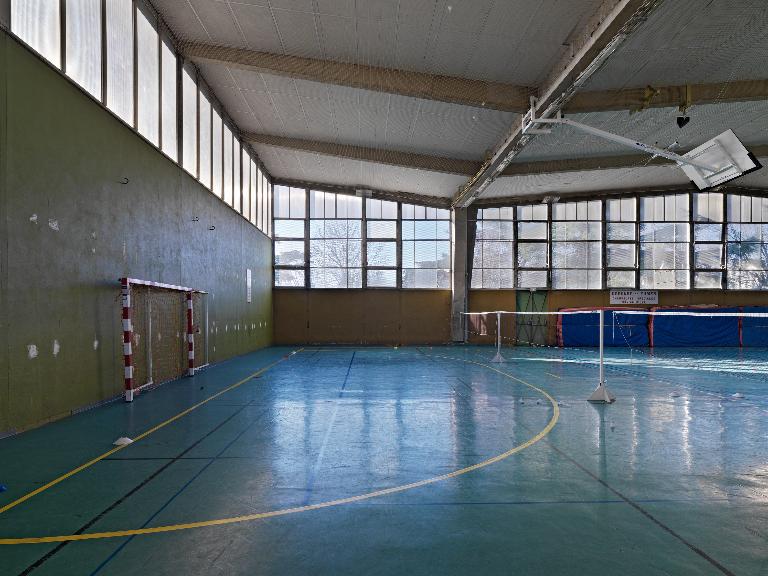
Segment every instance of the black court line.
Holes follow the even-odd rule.
[[[144,479],[137,485],[115,501],[79,528],[74,534],[81,534],[126,500],[145,486],[173,464],[179,460],[183,459],[183,456],[197,446],[207,438],[220,429],[251,404],[243,406],[222,421],[215,427],[166,463]],[[18,576],[26,576],[34,571],[72,542],[67,541],[60,543],[21,572]]]
[[[636,501],[630,498],[622,493],[572,457],[556,446],[548,436],[542,439],[557,453],[570,462],[590,477],[640,513],[657,526],[675,538],[691,550],[727,576],[736,576],[734,573],[700,548],[675,531],[669,526],[658,519]],[[520,425],[530,431],[532,430],[521,421]],[[462,359],[456,358],[457,361],[463,361]],[[424,356],[431,356],[423,352]]]
[[[213,457],[208,458],[207,464],[201,468],[157,510],[140,526],[144,528],[162,512],[217,460],[220,456],[234,444],[248,431],[256,424],[259,418],[252,420],[237,434]],[[133,535],[123,542],[98,565],[96,569],[91,572],[91,576],[93,576],[98,573],[108,564],[129,544],[137,537]],[[259,416],[268,410],[265,410],[258,416]]]
[[[724,566],[703,550],[686,539],[669,526],[658,519],[634,500],[625,495],[587,468],[553,444],[552,442],[545,438],[545,440],[553,450],[603,486],[663,530],[678,540],[691,550],[727,576],[737,576],[733,572]]]

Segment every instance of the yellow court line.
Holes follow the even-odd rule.
[[[239,523],[299,513],[352,503],[406,491],[449,479],[480,469],[503,460],[533,445],[549,434],[559,419],[559,408],[554,398],[544,390],[510,374],[488,365],[470,360],[449,356],[429,355],[433,357],[454,360],[477,365],[486,368],[518,382],[542,394],[551,403],[553,410],[552,417],[543,429],[527,441],[491,458],[467,467],[438,476],[411,483],[349,497],[303,506],[232,517],[153,527],[106,532],[53,536],[0,539],[0,545],[7,545],[49,543],[124,537],[152,534]]]
[[[558,379],[562,379],[562,377],[554,374],[550,372],[544,372],[548,375],[554,377]]]
[[[213,395],[190,407],[133,438],[133,444],[181,418],[214,399],[238,387],[269,370],[287,358],[283,357]],[[128,444],[115,447],[60,476],[44,485],[28,493],[0,508],[0,514],[5,512],[41,493],[123,449],[132,444]],[[295,350],[292,354],[299,353],[302,349]]]

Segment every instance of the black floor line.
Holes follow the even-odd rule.
[[[579,462],[556,446],[548,436],[544,440],[553,450],[603,486],[663,530],[678,540],[691,550],[727,576],[737,576],[733,572],[724,566],[703,550],[690,542],[667,525],[662,522],[641,506],[637,502],[626,496]],[[525,424],[521,422],[521,426],[531,431]],[[459,358],[454,358],[458,361],[464,361]],[[422,352],[425,356],[429,357],[429,355]]]
[[[690,542],[667,525],[658,519],[636,502],[619,491],[604,480],[553,444],[551,440],[545,439],[551,448],[560,455],[636,510],[660,528],[678,540],[695,553],[701,557],[723,573],[728,576],[736,576],[733,572],[724,566],[703,550]]]
[[[257,419],[253,419],[220,450],[215,457],[208,458],[207,464],[201,468],[158,509],[141,525],[141,529],[147,526],[181,494],[218,459],[217,457],[221,455],[240,439],[249,430],[256,424]],[[118,545],[116,549],[111,553],[91,573],[92,576],[98,573],[108,564],[129,544],[134,540],[135,536],[134,534]]]
[[[217,431],[239,414],[250,404],[241,407],[200,438],[143,480],[141,482],[79,528],[74,534],[80,534],[84,532],[131,496],[137,492],[177,461],[211,435]],[[21,572],[18,576],[26,576],[41,566],[70,543],[70,541],[60,543]]]

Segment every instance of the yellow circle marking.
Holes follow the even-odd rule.
[[[171,532],[191,529],[240,523],[315,510],[348,504],[406,491],[457,477],[501,461],[525,449],[538,442],[550,433],[559,419],[559,408],[554,398],[544,390],[523,380],[487,364],[455,357],[430,355],[432,357],[454,360],[481,366],[518,382],[543,395],[550,403],[553,409],[552,417],[544,428],[528,440],[502,453],[480,462],[448,473],[419,481],[363,494],[309,505],[238,516],[194,522],[153,527],[106,532],[53,536],[0,539],[0,545],[30,544],[63,542],[124,537]]]
[[[286,359],[291,355],[282,357],[282,358],[260,369],[239,381],[227,387],[158,424],[133,438],[134,443],[150,435],[201,407],[209,402],[259,376]],[[126,444],[115,447],[77,467],[0,508],[0,514],[11,509],[67,479],[132,444]],[[301,352],[303,347],[290,354]],[[7,542],[0,542],[2,544]]]

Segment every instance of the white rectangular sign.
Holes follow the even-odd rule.
[[[654,290],[620,290],[614,289],[610,291],[610,304],[630,304],[653,305],[658,304],[658,291]]]
[[[246,279],[247,299],[247,303],[251,303],[252,299],[252,276],[251,269],[246,269]]]

